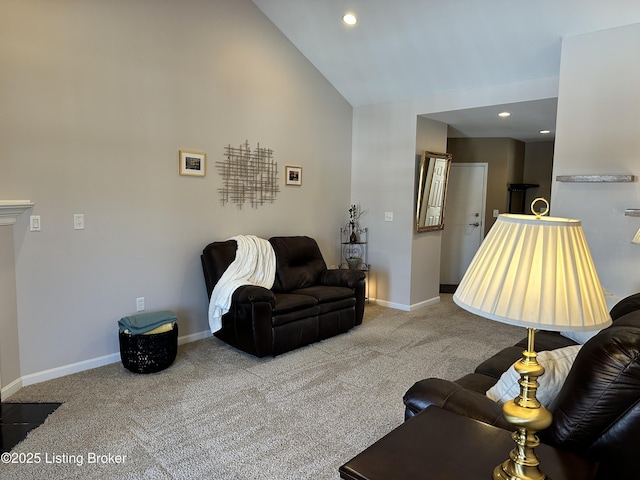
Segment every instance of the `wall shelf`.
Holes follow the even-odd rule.
[[[559,182],[603,183],[626,183],[635,181],[635,175],[566,175],[564,176],[557,176],[556,179]]]
[[[28,200],[0,200],[0,225],[11,225],[16,223],[17,217],[25,211],[25,210],[34,206],[34,204]]]
[[[625,216],[638,217],[640,217],[640,209],[626,209],[625,212]]]

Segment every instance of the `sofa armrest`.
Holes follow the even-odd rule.
[[[628,296],[619,301],[616,305],[611,308],[610,315],[614,321],[619,318],[633,311],[640,309],[640,293],[636,293]]]
[[[502,414],[502,405],[493,401],[484,395],[465,388],[454,382],[437,378],[429,378],[416,383],[405,393],[403,400],[406,407],[405,414],[405,420],[411,417],[430,405],[434,405],[449,411],[505,429],[511,430],[512,428],[504,418]]]
[[[270,303],[272,307],[275,305],[275,295],[271,290],[255,285],[244,285],[237,288],[232,295],[232,302],[245,303],[252,303],[265,302]]]
[[[365,273],[361,270],[353,269],[329,269],[322,272],[321,273],[318,280],[320,284],[331,286],[342,286],[356,289],[359,282],[364,281],[365,277]]]

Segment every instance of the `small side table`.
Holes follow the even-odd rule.
[[[394,430],[339,468],[340,478],[347,480],[365,480],[418,479],[441,480],[461,479],[470,480],[486,480],[491,478],[494,467],[506,460],[514,445],[510,432],[434,406],[430,406]],[[579,456],[542,444],[536,448],[536,454],[540,460],[540,467],[551,480],[577,480],[594,479],[597,467]]]

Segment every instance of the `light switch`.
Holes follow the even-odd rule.
[[[74,229],[77,230],[82,230],[85,228],[84,223],[84,214],[74,214]]]
[[[385,215],[384,220],[387,222],[392,222],[393,220],[393,212],[385,212]]]
[[[40,216],[38,215],[33,215],[31,216],[30,217],[30,231],[41,231],[41,225]]]

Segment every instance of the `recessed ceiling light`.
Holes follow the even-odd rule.
[[[511,115],[510,113],[505,111],[505,112],[498,113],[498,116],[501,117],[505,118],[510,116]]]
[[[551,133],[550,130],[540,130],[539,133],[542,134],[547,134]]]
[[[348,13],[343,16],[343,22],[348,25],[352,26],[356,25],[358,21],[356,16],[352,13]]]

